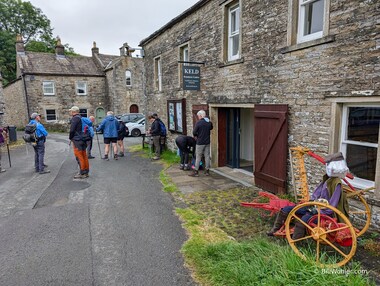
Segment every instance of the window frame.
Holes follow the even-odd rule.
[[[55,82],[50,80],[44,80],[42,83],[43,91],[43,95],[46,96],[54,96],[55,94]],[[45,89],[46,89],[48,88],[52,89],[52,92],[46,92]],[[47,86],[44,86],[48,84],[52,84],[52,87],[45,87]]]
[[[57,110],[55,109],[45,109],[45,114],[46,122],[56,122],[58,119],[57,114]],[[55,119],[49,119],[49,116],[52,116],[50,115],[48,115],[48,111],[54,111],[54,115]]]
[[[305,25],[306,11],[306,5],[308,5],[318,1],[322,1],[325,6],[327,1],[323,0],[299,0],[298,3],[298,21],[297,42],[301,43],[324,37],[323,36],[323,24],[326,16],[324,12],[325,11],[325,7],[323,8],[322,17],[322,30],[311,34],[305,35],[303,35]]]
[[[167,125],[168,130],[174,133],[182,134],[186,135],[187,133],[186,111],[186,99],[184,98],[182,99],[177,99],[167,100],[167,116],[168,120]],[[182,125],[182,131],[180,128]],[[180,122],[181,124],[178,123]]]
[[[125,73],[125,82],[127,87],[131,87],[132,85],[132,74],[131,70],[126,70]],[[129,72],[129,76],[128,74]]]
[[[288,18],[287,41],[287,45],[289,46],[301,44],[307,45],[306,43],[310,42],[311,44],[315,41],[319,41],[322,39],[323,44],[323,39],[329,35],[329,24],[330,4],[331,0],[324,0],[323,21],[323,28],[322,33],[318,34],[318,36],[314,33],[312,38],[310,35],[304,37],[300,37],[301,33],[300,33],[302,25],[300,19],[300,4],[305,4],[300,2],[302,0],[288,0]],[[306,0],[312,2],[317,0]]]
[[[162,61],[161,56],[159,56],[154,58],[154,82],[155,90],[160,92],[161,90],[162,92]]]
[[[87,94],[87,82],[85,81],[76,81],[75,87],[76,89],[76,95],[82,96],[86,96]],[[83,93],[79,92],[81,88],[79,87],[80,84],[84,84],[84,88],[82,88],[84,91]]]
[[[190,61],[190,56],[189,43],[182,44],[184,45],[179,46],[179,61]],[[183,85],[183,74],[182,67],[185,65],[189,65],[189,63],[180,63],[182,64],[178,65],[178,69],[179,87],[182,87]],[[187,50],[187,54],[186,52]]]
[[[345,158],[347,153],[347,145],[351,144],[352,145],[362,146],[367,147],[377,148],[377,155],[375,175],[377,173],[380,167],[379,160],[380,155],[379,152],[379,141],[376,145],[376,143],[363,142],[351,140],[347,140],[348,118],[349,115],[347,110],[351,107],[379,107],[380,109],[380,104],[368,103],[346,103],[342,105],[342,111],[340,127],[341,132],[340,133],[339,147]],[[376,176],[374,181],[372,181],[356,177],[350,182],[355,187],[361,188],[365,189],[374,186],[376,183]],[[380,124],[379,126],[379,137],[380,135]]]
[[[232,61],[237,60],[241,58],[241,6],[239,2],[240,1],[235,1],[228,5],[227,8],[227,33],[226,31],[227,37],[227,61]],[[238,39],[238,43],[237,54],[235,55],[231,54],[233,53],[234,44],[233,46],[234,40],[234,39],[237,35]],[[232,21],[231,21],[233,12],[234,13],[236,13],[235,18],[235,23],[234,23],[237,27],[238,28],[233,31],[232,30]]]
[[[80,116],[81,114],[81,117],[88,117],[88,108],[80,108],[79,111]],[[85,109],[85,113],[84,111]]]

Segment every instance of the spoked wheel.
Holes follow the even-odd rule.
[[[353,191],[347,187],[348,188],[344,188],[348,199],[352,199],[353,201],[349,203],[350,207],[349,215],[353,225],[357,231],[357,236],[361,236],[363,234],[368,230],[371,220],[371,212],[370,208],[368,204],[363,196],[363,192],[370,190],[375,188],[370,188],[360,191]]]
[[[308,256],[314,256],[317,264],[323,267],[339,267],[345,265],[354,255],[357,247],[356,234],[355,230],[348,218],[336,208],[324,203],[318,202],[306,202],[295,207],[289,214],[285,223],[285,231],[288,242],[297,255],[306,260]],[[309,208],[316,208],[317,214],[310,219],[308,224],[302,221],[300,217],[296,215],[297,211],[304,207]],[[303,224],[306,228],[306,235],[302,238],[293,241],[291,234],[291,229],[296,222]],[[329,210],[333,212],[336,218],[342,222],[341,224],[331,218],[320,213],[322,209]],[[306,242],[310,245],[317,245],[308,248],[304,247]],[[300,244],[301,241],[305,243]]]

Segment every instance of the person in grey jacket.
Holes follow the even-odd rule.
[[[213,130],[213,125],[211,121],[206,117],[206,113],[204,110],[200,110],[197,114],[199,121],[195,125],[193,131],[193,135],[196,139],[196,157],[195,168],[192,174],[188,176],[199,177],[198,169],[199,171],[200,162],[203,154],[205,158],[205,175],[209,177],[210,159],[210,135],[212,128]]]
[[[104,142],[105,146],[105,155],[103,159],[108,161],[109,159],[108,155],[109,153],[110,148],[110,144],[112,144],[114,155],[114,159],[116,160],[118,159],[117,148],[117,142],[118,136],[119,124],[118,120],[114,117],[114,113],[112,111],[108,111],[106,116],[96,130],[96,132],[103,131]]]

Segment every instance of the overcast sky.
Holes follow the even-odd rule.
[[[41,9],[43,13],[51,22],[54,37],[58,35],[61,38],[62,44],[67,44],[74,49],[76,53],[83,55],[90,56],[93,43],[95,41],[100,53],[112,55],[119,55],[119,48],[126,42],[133,47],[138,47],[139,42],[160,28],[172,19],[180,14],[197,2],[198,0],[114,0],[28,0],[35,7]]]

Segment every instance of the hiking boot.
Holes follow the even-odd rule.
[[[280,230],[284,223],[286,219],[288,214],[280,210],[280,211],[277,215],[276,219],[273,226],[271,230],[267,232],[267,235],[270,236],[274,236],[275,233]]]
[[[114,160],[118,160],[118,155],[116,153],[114,156]]]
[[[49,166],[48,165],[44,164],[43,165],[45,168]]]
[[[109,161],[108,155],[106,155],[101,159],[108,161]]]
[[[181,164],[179,169],[182,170],[184,170],[184,165]]]
[[[121,152],[117,155],[120,157],[124,157],[125,156],[124,153]]]
[[[50,170],[43,170],[45,171],[40,171],[39,174],[45,174],[50,173]]]
[[[210,176],[209,169],[206,169],[204,173],[206,176]]]
[[[88,159],[94,159],[95,157],[91,155],[88,155]]]
[[[194,170],[193,173],[189,174],[189,176],[194,177],[199,177],[199,175],[198,171]]]
[[[190,165],[186,165],[185,163],[184,170],[187,171],[191,170],[191,166]]]
[[[76,174],[74,177],[74,179],[84,179],[88,177],[88,174]]]
[[[7,171],[4,169],[0,169],[0,173],[3,173]]]
[[[155,156],[151,159],[154,160],[159,160],[160,158],[161,157]]]

